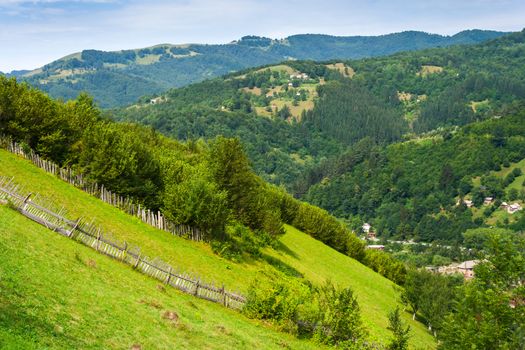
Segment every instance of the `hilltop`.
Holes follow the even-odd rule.
[[[74,98],[82,91],[88,91],[102,107],[112,107],[126,105],[134,102],[143,95],[154,95],[170,88],[182,86],[242,69],[289,60],[319,60],[359,58],[386,55],[401,51],[413,50],[462,44],[474,44],[495,38],[505,34],[501,32],[477,30],[467,30],[452,36],[444,36],[412,31],[376,36],[362,36],[340,37],[312,34],[296,35],[281,39],[272,39],[254,36],[247,36],[227,44],[215,45],[193,44],[174,45],[170,44],[161,44],[146,48],[108,52],[93,50],[87,50],[69,55],[35,70],[13,72],[12,75],[24,80],[57,98],[68,99]]]

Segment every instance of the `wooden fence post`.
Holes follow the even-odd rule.
[[[33,193],[29,193],[25,198],[23,202],[23,208],[21,209],[25,210],[26,210],[26,209],[28,205],[27,203],[32,194]]]
[[[101,235],[100,230],[101,232],[100,227],[97,233],[97,241],[96,250],[99,251],[100,243],[100,239]]]
[[[125,261],[127,254],[127,243],[125,240],[124,245],[124,247],[121,260],[124,261]]]
[[[137,260],[134,265],[133,268],[136,269],[137,269],[139,264],[141,260],[141,258],[140,253],[137,258]]]
[[[171,265],[168,271],[168,277],[166,281],[166,285],[167,284],[169,285],[171,280],[172,274],[172,268]]]
[[[194,295],[197,296],[198,296],[198,292],[199,288],[200,280],[197,280],[195,286],[195,290]]]
[[[225,287],[223,283],[221,291],[222,295],[223,298],[222,303],[224,306],[227,306],[227,300],[226,298]]]
[[[80,223],[81,219],[80,217],[76,222],[74,226],[70,232],[69,235],[69,236],[71,239],[73,235],[75,230],[76,230]]]

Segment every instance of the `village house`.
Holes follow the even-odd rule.
[[[458,271],[463,274],[466,280],[471,279],[474,277],[474,267],[479,263],[475,260],[470,260],[468,261],[462,262],[458,267]]]
[[[466,280],[474,278],[474,268],[478,262],[477,260],[468,260],[470,261],[465,261],[461,263],[455,263],[437,268],[437,272],[441,274],[451,275],[452,274],[462,274]]]
[[[376,231],[375,233],[372,229],[372,226],[368,223],[364,223],[362,226],[362,230],[365,234],[366,235],[366,239],[373,241],[378,241],[377,237],[376,236]]]
[[[473,205],[473,201],[465,199],[463,202],[468,208],[471,208]]]
[[[310,77],[307,74],[303,73],[299,73],[297,74],[292,74],[290,75],[290,79],[299,79],[306,80]]]
[[[162,97],[158,97],[154,98],[150,100],[150,104],[157,104],[161,102],[162,102]]]
[[[370,230],[367,234],[367,239],[373,241],[378,241],[377,236],[376,238],[376,233],[374,231]]]
[[[483,205],[487,206],[492,204],[493,200],[494,201],[493,197],[485,197],[484,200]]]
[[[365,247],[368,249],[377,250],[384,250],[385,246],[383,245],[369,245]]]
[[[506,209],[509,214],[513,214],[517,212],[522,210],[522,209],[521,205],[517,203],[512,203],[514,204],[508,205],[508,207]]]

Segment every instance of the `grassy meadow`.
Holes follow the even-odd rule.
[[[180,292],[172,288],[166,288],[159,282],[135,271],[131,268],[78,243],[63,237],[33,222],[5,206],[0,206],[0,332],[0,349],[131,349],[134,345],[144,349],[233,349],[237,348],[274,349],[290,348],[299,349],[317,349],[318,345],[296,339],[290,335],[278,332],[259,322],[248,319],[239,313],[216,304]]]
[[[327,278],[339,286],[350,286],[356,293],[361,309],[362,317],[372,339],[386,343],[391,333],[387,329],[387,313],[399,304],[399,292],[393,283],[354,260],[334,250],[290,226],[286,227],[287,233],[281,238],[278,249],[267,248],[264,252],[265,259],[253,260],[236,263],[217,256],[207,244],[186,240],[156,229],[95,198],[40,170],[27,161],[0,149],[0,176],[11,176],[29,192],[37,193],[65,207],[70,218],[93,219],[116,238],[140,246],[143,253],[151,257],[158,257],[184,271],[193,273],[208,282],[224,283],[227,289],[245,293],[254,279],[264,276],[264,272],[278,267],[296,271],[315,284],[322,284]],[[155,289],[159,282],[134,272],[125,266],[43,228],[37,227],[3,207],[0,228],[1,242],[13,251],[11,258],[14,264],[17,258],[26,263],[27,274],[31,276],[31,267],[44,269],[46,265],[42,260],[42,265],[30,263],[46,249],[54,250],[55,262],[67,270],[67,266],[86,265],[85,270],[96,276],[94,280],[108,278],[115,284],[115,297],[105,305],[111,310],[111,304],[120,298],[120,292],[129,300],[121,286],[128,286],[135,278],[144,290],[151,290],[152,297],[135,295],[134,299],[149,298],[158,299],[164,310],[169,310],[173,305],[184,305],[192,303],[199,305],[209,305],[210,313],[224,311],[235,322],[246,322],[245,327],[265,328],[259,332],[272,332],[259,324],[247,320],[243,316],[214,304],[174,291],[159,292]],[[412,327],[412,344],[414,348],[435,348],[435,341],[422,325],[411,320],[410,315],[405,313],[404,318]],[[82,281],[80,276],[76,276],[78,281],[70,284],[64,280],[64,292],[72,286],[90,286],[90,278]],[[107,266],[106,276],[95,269],[89,270],[89,260],[95,261],[96,266]],[[157,318],[161,309],[147,307],[139,303],[141,307]],[[255,334],[245,343],[230,342],[226,344],[256,344],[258,338]],[[306,343],[286,340],[294,348],[307,347]],[[50,285],[41,284],[42,293],[54,294]],[[199,317],[198,324],[203,327],[208,323],[208,315]],[[38,231],[37,237],[47,237],[37,244],[31,235]],[[218,333],[210,328],[198,328],[204,333],[209,331],[213,334]],[[102,281],[97,295],[105,295]],[[54,307],[61,311],[64,307],[58,301]],[[123,337],[129,342],[135,341],[129,334]],[[12,235],[21,238],[11,245]],[[221,326],[231,333],[231,324]],[[75,256],[75,251],[80,251],[80,262]],[[69,299],[65,296],[61,301],[69,305]],[[50,272],[35,270],[34,275]],[[68,257],[64,262],[58,252]],[[132,316],[129,322],[142,319]],[[111,273],[112,266],[120,272]],[[70,314],[72,310],[65,310],[63,315]],[[176,312],[184,315],[180,306]],[[197,338],[186,341],[205,341]],[[117,348],[124,343],[110,345]],[[8,265],[0,263],[9,272]],[[196,327],[188,320],[190,328]],[[293,339],[283,334],[283,339]],[[149,334],[145,328],[141,334]],[[26,226],[32,230],[23,231]],[[140,327],[147,327],[140,321]],[[55,243],[61,247],[53,247]]]

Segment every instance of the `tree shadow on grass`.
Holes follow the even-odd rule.
[[[299,259],[299,257],[296,253],[283,243],[279,240],[275,242],[274,246],[275,250],[276,250],[292,257],[296,259]]]
[[[302,278],[303,274],[293,267],[277,258],[274,257],[264,253],[262,253],[261,256],[262,259],[275,268],[279,271],[289,276],[300,278]]]
[[[13,348],[23,348],[25,345],[18,343],[17,339],[22,340],[24,344],[31,344],[36,348],[51,346],[50,342],[52,337],[52,344],[72,348],[80,346],[79,340],[64,334],[62,329],[56,328],[59,327],[45,320],[47,314],[40,317],[29,314],[25,309],[0,297],[0,327],[7,331],[11,336],[11,340],[17,343],[11,344],[6,344],[16,346]]]
[[[26,348],[30,343],[32,348],[45,348],[58,345],[64,348],[77,348],[82,347],[82,340],[69,336],[60,324],[56,324],[48,319],[47,309],[41,309],[41,313],[35,312],[34,308],[24,306],[26,297],[27,290],[26,286],[21,286],[18,281],[14,280],[7,275],[4,280],[0,280],[0,328],[7,332],[9,336],[5,341],[9,342],[7,347],[13,346],[13,348]],[[0,348],[4,347],[0,338]]]

